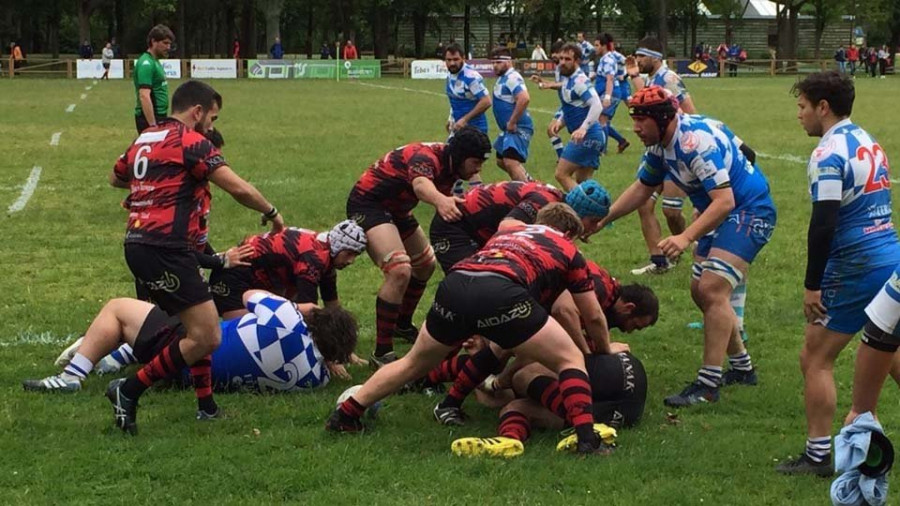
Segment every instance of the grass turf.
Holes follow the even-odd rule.
[[[449,443],[457,437],[495,434],[495,413],[469,400],[470,422],[463,428],[447,429],[431,421],[434,399],[415,395],[387,399],[374,432],[359,437],[325,434],[322,425],[340,391],[367,378],[369,371],[353,368],[354,382],[333,381],[325,390],[301,395],[220,395],[228,420],[212,423],[195,422],[192,392],[151,392],[142,401],[139,438],[126,438],[112,428],[104,378],[91,378],[79,394],[53,396],[24,394],[20,380],[54,373],[52,360],[72,335],[83,331],[106,299],[134,293],[121,244],[126,215],[118,205],[124,194],[107,186],[107,176],[116,158],[134,137],[132,114],[134,95],[130,82],[101,82],[86,92],[87,81],[0,80],[0,134],[5,147],[0,166],[0,207],[13,203],[34,164],[44,168],[37,190],[23,212],[1,217],[0,348],[0,503],[302,503],[445,504],[449,503],[544,504],[603,502],[610,504],[823,504],[830,484],[822,479],[781,477],[772,470],[777,461],[801,451],[805,435],[801,377],[796,359],[803,340],[802,287],[809,206],[804,161],[818,140],[807,137],[797,123],[790,78],[746,80],[707,80],[687,82],[699,111],[724,121],[761,155],[759,165],[769,178],[779,212],[777,233],[750,270],[747,315],[749,349],[760,372],[760,386],[725,388],[721,403],[678,413],[678,424],[669,423],[661,400],[694,377],[702,348],[702,333],[685,325],[700,318],[688,295],[689,261],[667,276],[635,279],[628,271],[647,260],[635,214],[594,238],[583,250],[626,282],[639,281],[655,288],[663,306],[657,326],[626,338],[647,368],[651,388],[643,421],[637,429],[621,431],[618,451],[613,457],[582,460],[553,452],[555,434],[538,432],[515,461],[464,460],[450,456]],[[278,206],[290,225],[322,230],[343,218],[347,192],[366,166],[392,148],[416,140],[443,140],[447,105],[441,81],[384,80],[363,83],[222,81],[213,83],[226,99],[217,125],[226,138],[225,154],[231,165]],[[883,100],[900,92],[900,81],[859,79],[854,119],[881,141],[889,156],[900,157],[900,129]],[[374,345],[374,301],[381,274],[365,257],[338,276],[342,302],[360,318],[362,353]],[[258,216],[215,189],[210,241],[221,250],[259,231]],[[557,105],[556,95],[530,86],[537,130],[528,167],[533,175],[551,181],[555,157],[542,131]],[[641,150],[623,109],[613,122],[634,144],[623,155],[607,155],[597,176],[616,195],[632,181]],[[848,409],[854,344],[837,359],[838,420]],[[897,388],[889,381],[882,398],[882,419],[891,435],[899,414]],[[435,275],[419,309],[420,322],[441,275]],[[483,171],[485,181],[499,180],[504,174],[489,161]],[[433,211],[424,203],[416,214],[426,227]],[[63,132],[59,146],[48,145],[53,132]]]

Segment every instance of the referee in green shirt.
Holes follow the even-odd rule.
[[[161,24],[153,27],[148,34],[148,49],[137,59],[133,74],[133,78],[136,94],[135,121],[136,129],[139,134],[150,126],[155,126],[158,118],[167,117],[169,104],[168,85],[164,69],[159,60],[168,56],[169,50],[175,39],[173,32],[166,26]]]

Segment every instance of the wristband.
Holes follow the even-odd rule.
[[[603,100],[611,100],[611,98],[612,98],[610,94],[606,94],[604,95],[603,96]]]
[[[265,213],[263,213],[263,215],[266,219],[271,220],[275,218],[279,213],[279,212],[275,206],[273,206],[271,210]]]
[[[223,252],[221,252],[214,255],[212,255],[216,258],[221,262],[221,267],[226,269],[230,268],[229,262],[228,262],[226,254]]]

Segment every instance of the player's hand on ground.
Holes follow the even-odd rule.
[[[511,120],[507,123],[506,127],[506,131],[509,133],[515,133],[517,130],[517,124]]]
[[[813,323],[818,320],[826,317],[827,310],[821,301],[821,290],[804,290],[804,312],[808,323]]]
[[[462,217],[462,213],[457,206],[457,204],[465,203],[465,199],[453,196],[445,196],[436,204],[436,209],[441,218],[448,222],[454,222],[460,220]]]
[[[614,354],[625,353],[630,352],[630,347],[627,343],[617,342],[611,342],[610,345],[610,354]]]
[[[684,252],[690,245],[691,241],[680,233],[679,235],[671,236],[664,239],[658,243],[658,246],[667,257],[672,258],[676,258]]]
[[[227,269],[240,266],[247,266],[251,265],[247,260],[253,256],[254,252],[253,246],[249,244],[245,244],[240,246],[230,248],[225,252],[224,259],[224,268]]]
[[[364,366],[369,364],[370,363],[366,360],[353,353],[352,352],[349,358],[349,364],[351,365],[360,366],[358,365]]]
[[[346,380],[352,379],[352,377],[343,364],[332,362],[326,362],[327,367],[331,375]]]
[[[584,127],[580,127],[572,133],[571,138],[572,141],[576,142],[580,142],[583,140],[587,133],[587,131]]]

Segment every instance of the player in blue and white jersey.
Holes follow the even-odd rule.
[[[577,66],[581,56],[579,45],[569,43],[561,47],[558,54],[558,69],[560,80],[554,83],[545,83],[540,78],[534,79],[541,89],[549,88],[557,90],[561,105],[561,117],[552,121],[548,130],[548,134],[555,135],[564,125],[570,134],[570,138],[564,149],[556,167],[555,176],[565,191],[569,191],[579,183],[589,178],[598,167],[600,158],[606,147],[606,135],[599,123],[599,118],[602,108],[599,98],[589,79]]]
[[[450,103],[450,114],[447,121],[446,128],[451,138],[455,132],[467,125],[474,127],[488,135],[488,122],[485,113],[491,106],[491,96],[480,73],[465,63],[464,50],[456,43],[447,46],[444,50],[444,62],[449,72],[446,82],[445,91]],[[457,180],[453,190],[455,195],[461,196],[464,191],[461,180]],[[480,175],[476,174],[468,180],[470,186],[483,184]]]
[[[599,57],[595,82],[595,89],[600,97],[603,108],[600,118],[600,122],[609,137],[615,140],[618,144],[617,152],[621,153],[629,146],[629,142],[613,127],[612,121],[620,101],[630,96],[630,89],[626,80],[625,65],[625,58],[615,50],[613,37],[608,33],[600,34],[595,40],[594,46]]]
[[[555,64],[555,74],[553,83],[544,82],[540,75],[535,74],[530,77],[538,86],[542,90],[557,90],[561,79],[559,71],[559,51],[566,44],[561,41],[556,41],[551,47],[550,59]],[[557,121],[562,119],[562,112],[561,108],[557,110],[548,126],[547,133],[558,160],[561,157],[564,149],[564,144],[558,133],[558,127],[555,127]]]
[[[653,85],[639,91],[628,101],[635,131],[647,148],[638,171],[638,179],[613,204],[601,227],[635,210],[651,198],[655,188],[668,176],[687,194],[700,214],[682,233],[662,239],[658,246],[669,258],[677,257],[696,240],[691,283],[691,296],[704,315],[704,358],[696,380],[680,393],[665,398],[666,406],[684,407],[703,402],[716,402],[719,398],[719,385],[733,383],[756,384],[756,373],[738,332],[736,316],[730,304],[733,289],[745,280],[750,264],[770,239],[775,227],[776,211],[770,195],[768,182],[758,167],[749,161],[739,145],[739,140],[728,130],[718,127],[714,120],[679,112],[677,102],[665,89]],[[723,376],[722,366],[727,352],[731,369]]]
[[[496,122],[500,132],[493,146],[496,151],[497,165],[509,174],[511,180],[524,181],[532,180],[523,164],[527,161],[530,142],[534,132],[533,119],[527,110],[530,100],[530,95],[521,74],[515,70],[509,50],[505,48],[498,48],[492,52],[492,60],[494,71],[498,77],[493,89],[493,110]]]
[[[808,434],[806,450],[798,459],[785,462],[777,468],[782,473],[831,475],[834,470],[831,461],[831,429],[836,406],[833,364],[840,352],[867,323],[866,307],[891,277],[900,261],[900,243],[893,225],[888,160],[884,150],[872,136],[850,120],[855,94],[853,81],[849,76],[833,71],[810,75],[793,88],[798,97],[798,119],[808,135],[822,138],[809,160],[808,171],[809,188],[813,207],[809,225],[807,266],[805,280],[804,309],[808,324],[805,329],[805,342],[800,359],[805,381],[805,398]],[[881,321],[892,334],[895,330],[887,321]],[[885,291],[890,294],[890,284]]]
[[[668,90],[675,96],[682,111],[688,114],[697,114],[693,102],[680,77],[665,65],[662,44],[654,37],[646,37],[639,42],[634,64],[627,67],[626,71],[637,91],[647,86],[659,86]],[[667,258],[657,246],[662,237],[660,224],[655,215],[655,205],[657,198],[653,198],[639,209],[639,214],[642,232],[650,255],[650,263],[631,271],[635,275],[650,274],[662,274],[668,272],[674,265],[674,260]],[[684,231],[686,224],[683,209],[685,194],[668,178],[655,192],[662,195],[662,210],[667,222],[668,228],[672,235],[679,235]],[[646,80],[641,74],[647,74]]]
[[[357,327],[354,317],[345,310],[335,307],[322,309],[312,304],[294,304],[288,300],[260,290],[251,290],[244,293],[244,301],[249,313],[241,317],[221,322],[222,343],[212,355],[211,386],[215,391],[241,389],[279,391],[297,391],[326,385],[330,379],[329,368],[332,363],[346,363],[349,359],[357,341]],[[69,351],[63,373],[38,380],[26,380],[23,384],[25,390],[69,392],[80,390],[81,384],[97,362],[122,344],[131,345],[135,362],[148,363],[159,350],[184,336],[185,330],[178,318],[170,316],[152,304],[134,299],[121,298],[109,301],[95,318],[78,347]],[[198,411],[198,418],[212,418],[217,414]],[[184,372],[188,381],[191,369]]]
[[[595,77],[594,61],[595,55],[595,49],[593,45],[585,36],[584,32],[577,32],[576,37],[577,44],[581,51],[581,54],[578,62],[580,70],[592,81]]]

